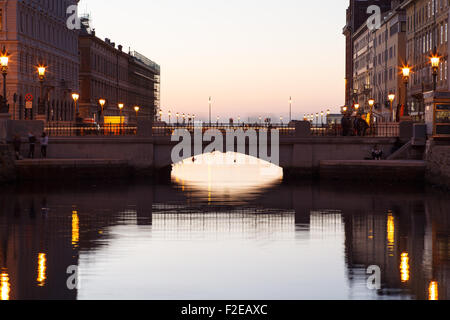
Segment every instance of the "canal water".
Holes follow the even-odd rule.
[[[281,169],[264,163],[241,163],[241,158],[233,156],[224,163],[215,163],[200,157],[175,166],[171,183],[157,184],[145,181],[123,182],[80,182],[68,181],[63,184],[26,184],[2,188],[0,195],[0,299],[289,299],[450,299],[450,201],[447,193],[428,188],[405,185],[359,185],[324,182],[299,181],[294,184],[283,184]],[[372,281],[379,272],[380,283]]]

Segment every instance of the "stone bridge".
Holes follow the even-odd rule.
[[[259,158],[279,165],[284,170],[285,176],[309,176],[319,173],[321,162],[339,160],[363,160],[370,157],[370,152],[374,145],[378,145],[384,152],[386,156],[390,155],[395,144],[398,139],[398,135],[383,137],[373,136],[369,137],[313,136],[309,122],[295,122],[293,127],[288,127],[287,132],[277,128],[274,138],[278,135],[279,139],[273,138],[269,132],[266,145],[260,131],[256,130],[257,140],[248,137],[243,139],[220,139],[216,137],[200,138],[201,144],[195,144],[196,139],[195,134],[191,135],[190,148],[185,148],[182,152],[174,151],[178,156],[175,162],[205,153],[209,153],[214,149],[236,152],[249,155],[254,155],[256,150]],[[73,166],[89,166],[89,160],[99,167],[104,159],[105,164],[114,162],[114,170],[123,164],[140,174],[152,174],[156,172],[170,173],[171,167],[174,163],[172,154],[182,138],[173,140],[173,131],[169,134],[156,134],[149,123],[139,123],[137,127],[137,134],[127,136],[123,135],[99,136],[71,136],[51,137],[49,143],[48,158],[54,161],[53,167],[58,168],[57,160],[65,160],[63,166],[69,166],[70,160],[74,160]],[[410,137],[403,137],[404,143],[411,139],[411,130],[406,130]],[[27,144],[23,145],[23,154],[26,154]],[[279,152],[273,152],[275,145],[279,146]],[[402,136],[402,129],[400,125],[400,136]],[[273,141],[280,142],[274,145]],[[205,134],[204,129],[200,135]],[[214,148],[210,145],[212,140]]]

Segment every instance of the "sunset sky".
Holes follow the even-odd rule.
[[[197,117],[206,119],[208,115],[208,97],[213,96],[213,119],[220,115],[221,119],[267,116],[277,119],[282,116],[287,120],[289,111],[289,95],[293,98],[293,118],[302,118],[304,113],[316,112],[330,108],[335,113],[344,102],[344,67],[345,41],[342,31],[345,21],[345,10],[348,4],[346,0],[305,1],[293,0],[148,0],[81,0],[79,13],[89,12],[98,37],[109,38],[115,43],[139,52],[161,65],[161,106],[164,111],[195,113]]]

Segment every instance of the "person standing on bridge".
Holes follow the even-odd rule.
[[[45,159],[46,157],[47,159],[47,155],[48,141],[49,140],[47,134],[44,132],[43,132],[40,140],[41,148],[41,158]]]
[[[351,128],[351,120],[348,114],[345,114],[342,119],[341,121],[342,131],[343,136],[347,136],[350,134]]]
[[[35,135],[31,132],[30,131],[28,135],[29,149],[28,158],[33,159],[34,159],[35,147],[36,142],[37,140]]]

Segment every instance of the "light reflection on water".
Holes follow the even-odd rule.
[[[252,194],[260,194],[262,189],[281,183],[283,176],[282,168],[258,159],[235,153],[221,153],[217,152],[212,154],[206,154],[189,159],[173,166],[172,175],[172,181],[180,186],[183,191],[190,190],[194,191],[196,198],[202,197],[210,202],[225,202],[231,200],[234,204],[246,202]]]
[[[68,186],[28,185],[2,190],[0,197],[0,285],[2,299],[275,299],[449,299],[449,220],[450,204],[447,194],[409,186],[392,186],[374,187],[304,182],[293,185],[280,184],[281,172],[261,178],[253,174],[268,164],[236,168],[233,164],[221,168],[211,165],[209,172],[192,162],[174,169],[173,184],[119,183],[97,185],[84,183]],[[382,290],[372,291],[367,288],[367,266],[378,265],[382,271]],[[81,289],[67,290],[67,268],[70,264],[79,266]]]

